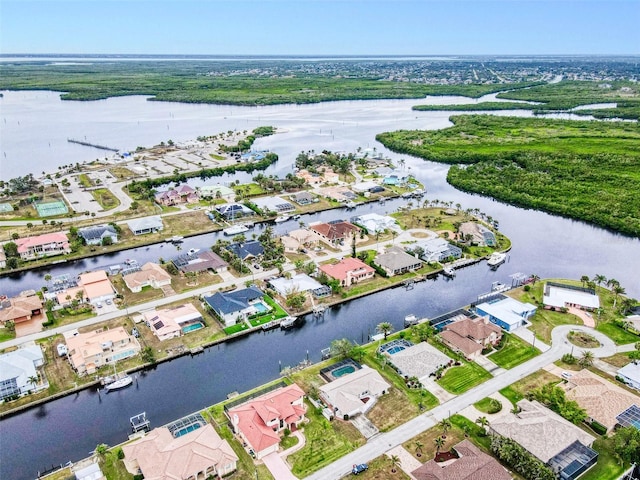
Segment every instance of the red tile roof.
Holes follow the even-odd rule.
[[[65,248],[69,246],[67,235],[58,231],[53,233],[46,234],[14,240],[18,248],[18,253],[25,253],[32,247],[54,243],[62,243]]]
[[[343,259],[338,262],[333,264],[321,265],[319,269],[334,279],[342,281],[346,279],[349,273],[353,274],[357,271],[358,274],[365,273],[363,274],[375,273],[374,269],[357,258],[348,257]]]
[[[342,221],[344,222],[330,223],[322,223],[310,226],[309,228],[332,241],[345,239],[351,236],[352,232],[359,231],[358,227],[348,222]]]

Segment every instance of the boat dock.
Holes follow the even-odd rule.
[[[86,141],[83,141],[69,138],[66,140],[70,143],[78,144],[81,145],[95,148],[114,152],[119,152],[119,149],[117,149],[110,147],[98,144],[91,143]]]
[[[130,424],[134,433],[137,433],[141,431],[149,431],[150,423],[146,416],[146,411],[136,415],[130,418]]]
[[[190,355],[196,355],[200,354],[204,352],[204,348],[201,346],[193,348],[190,349]]]

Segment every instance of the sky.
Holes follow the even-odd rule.
[[[476,0],[470,1],[448,0],[259,0],[167,0],[78,0],[64,1],[0,0],[0,53],[162,54],[255,55],[506,55],[640,54],[640,0]]]

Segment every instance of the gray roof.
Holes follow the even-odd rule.
[[[242,243],[235,243],[230,245],[225,248],[231,252],[238,257],[244,260],[250,257],[256,257],[264,254],[264,248],[260,242],[256,240],[252,240]]]
[[[163,224],[162,220],[160,216],[152,216],[150,217],[145,217],[137,219],[133,219],[127,222],[127,224],[132,231],[137,231],[157,229],[163,229]]]
[[[228,266],[227,262],[226,262],[214,252],[204,250],[180,255],[179,255],[172,259],[172,263],[180,270],[183,272],[198,272],[210,269],[216,270],[220,268]]]
[[[386,269],[393,271],[416,266],[422,264],[421,260],[407,253],[401,247],[393,247],[388,249],[386,253],[376,256],[375,263]]]
[[[241,311],[249,307],[249,302],[264,296],[264,293],[255,286],[252,286],[245,289],[224,293],[218,292],[213,295],[204,297],[205,302],[215,311],[223,315]]]
[[[102,239],[105,236],[117,236],[117,233],[113,226],[106,224],[100,224],[102,225],[97,225],[78,229],[78,233],[87,241]]]

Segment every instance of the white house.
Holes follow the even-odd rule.
[[[0,356],[0,400],[17,395],[23,395],[29,392],[46,387],[46,385],[39,385],[31,381],[38,378],[37,368],[44,364],[44,358],[41,348],[37,345],[32,345],[1,355]]]
[[[635,389],[640,390],[640,362],[632,362],[617,371],[617,375],[623,379],[627,385]]]
[[[390,386],[381,376],[377,371],[366,366],[361,367],[363,368],[351,373],[343,376],[331,382],[320,387],[320,395],[334,410],[337,416],[341,418],[345,416],[352,417],[356,415],[366,413],[374,404],[379,396],[383,395],[389,390]]]

